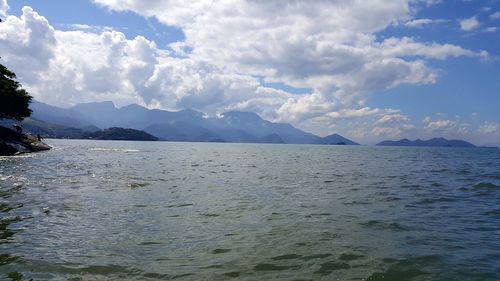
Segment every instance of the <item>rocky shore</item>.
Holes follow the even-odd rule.
[[[28,134],[20,134],[6,127],[0,126],[0,156],[9,156],[42,151],[50,150],[52,148],[50,146],[39,140],[35,137]]]

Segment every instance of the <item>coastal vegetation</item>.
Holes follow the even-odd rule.
[[[32,111],[29,107],[32,97],[27,91],[22,88],[20,83],[16,81],[16,77],[15,73],[11,71],[6,67],[0,63],[0,119],[6,118],[10,119],[21,120],[26,117],[30,116]]]
[[[147,133],[139,130],[132,129],[126,128],[114,127],[94,132],[83,133],[82,138],[94,139],[101,140],[122,140],[143,141],[157,141],[158,138]]]
[[[27,91],[22,88],[20,83],[16,80],[16,74],[0,63],[0,119],[7,119],[20,121],[31,115],[32,111],[29,107],[32,97]],[[6,156],[38,151],[49,150],[51,147],[43,143],[39,137],[37,138],[27,134],[23,134],[21,125],[14,124],[16,131],[10,129],[6,127],[0,126],[0,156]]]

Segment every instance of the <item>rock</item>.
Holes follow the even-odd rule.
[[[35,151],[35,152],[39,151],[43,151],[50,150],[51,148],[50,146],[40,141],[38,141],[30,144],[31,148],[31,150]]]
[[[10,156],[15,155],[18,151],[17,149],[10,145],[2,141],[1,143],[0,141],[0,156]]]
[[[31,152],[29,145],[24,143],[16,142],[7,142],[7,145],[9,145],[17,150],[18,153],[17,154],[27,153]]]
[[[0,126],[0,156],[9,156],[21,154],[41,151],[50,150],[51,148],[50,146],[40,141],[36,138],[30,135],[26,134],[19,134],[8,128]]]

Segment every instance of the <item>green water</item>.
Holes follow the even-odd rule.
[[[11,158],[0,158],[0,280],[231,280],[500,280],[500,149],[413,148],[286,145],[90,141],[48,140],[56,148],[49,152]]]

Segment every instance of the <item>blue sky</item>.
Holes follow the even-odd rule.
[[[30,1],[7,1],[9,8],[3,13],[9,16],[0,29],[2,61],[17,73],[22,83],[38,99],[47,103],[67,107],[77,103],[98,100],[111,100],[120,106],[135,102],[151,108],[174,110],[192,108],[213,115],[229,110],[253,111],[272,121],[288,122],[307,131],[322,135],[336,132],[364,143],[374,143],[382,139],[444,137],[466,139],[482,145],[500,145],[500,52],[500,0],[475,1],[367,1],[354,4],[348,0],[341,7],[333,2],[305,1],[260,3],[241,0],[227,0],[213,5],[203,2],[118,0]],[[40,38],[29,37],[29,31],[35,29]]]
[[[414,28],[410,29],[403,26],[390,27],[380,34],[384,36],[410,36],[423,39],[422,41],[455,44],[472,50],[485,50],[492,56],[492,60],[484,61],[459,58],[442,61],[435,61],[431,62],[434,68],[438,69],[442,72],[436,84],[416,87],[406,86],[382,92],[371,97],[370,104],[377,107],[391,107],[400,108],[407,114],[420,118],[439,113],[445,113],[451,116],[459,115],[469,119],[474,112],[480,114],[482,118],[499,121],[500,117],[500,66],[499,62],[500,54],[500,31],[486,33],[485,29],[489,27],[495,27],[500,29],[500,20],[489,18],[492,14],[500,10],[500,1],[442,1],[442,3],[424,8],[418,11],[415,18],[441,19],[447,21],[427,28]],[[460,27],[459,20],[475,16],[482,26],[469,32],[464,32]],[[472,118],[472,122],[478,122],[477,118]]]
[[[71,28],[67,25],[78,24],[84,24],[92,26],[107,26],[120,31],[126,34],[129,39],[139,35],[143,35],[149,39],[154,41],[160,46],[167,47],[167,44],[183,39],[184,35],[181,29],[160,24],[155,18],[146,18],[138,15],[132,12],[115,12],[97,5],[88,0],[74,0],[70,1],[60,0],[41,1],[37,0],[25,1],[21,0],[8,2],[11,10],[10,13],[19,17],[22,13],[21,9],[25,6],[30,6],[41,15],[47,18],[52,25],[59,29],[66,30]]]

